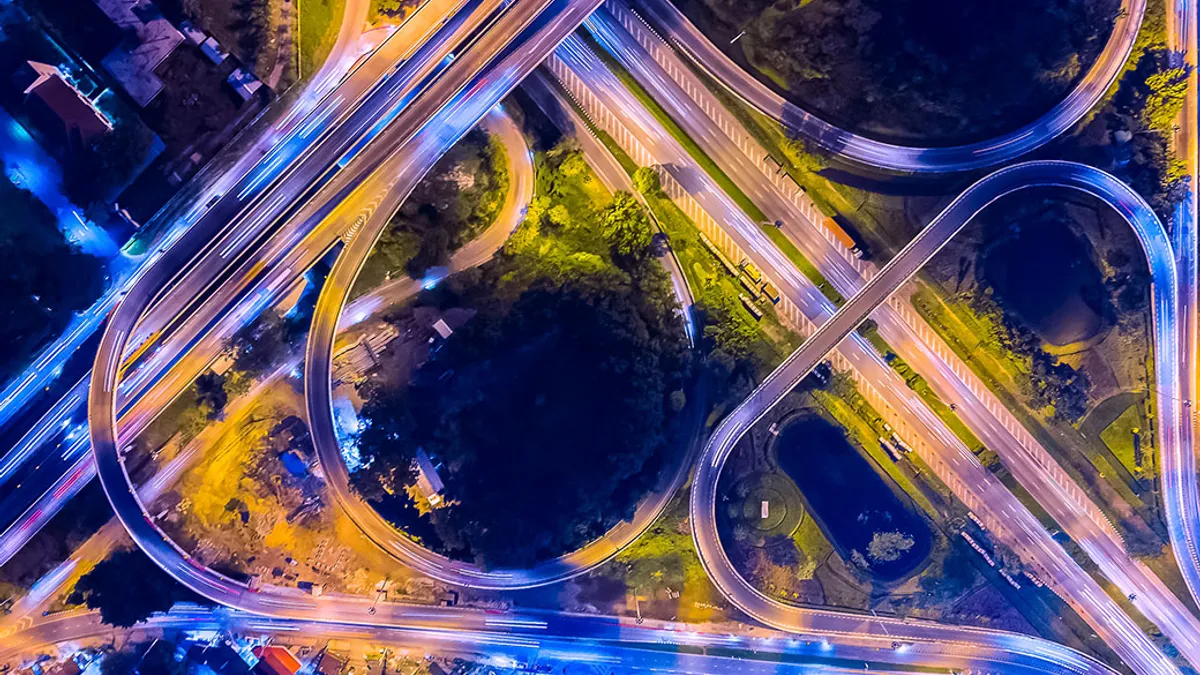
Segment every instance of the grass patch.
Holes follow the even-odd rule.
[[[298,16],[299,78],[309,77],[319,69],[329,55],[337,39],[344,13],[346,0],[297,0]]]
[[[651,195],[646,198],[652,213],[668,237],[689,285],[695,292],[717,286],[735,297],[744,291],[736,280],[702,242],[698,228],[670,199],[662,195]],[[799,346],[800,340],[797,335],[782,324],[773,310],[765,311],[761,320],[756,320],[744,306],[737,304],[736,311],[740,319],[757,327],[760,338],[750,348],[752,358],[761,370],[773,367]]]
[[[611,153],[625,172],[632,177],[633,173],[640,167],[637,164],[611,136],[611,135],[602,130],[593,128],[593,131],[601,142]]]
[[[1100,433],[1100,439],[1113,453],[1130,473],[1140,477],[1145,471],[1142,433],[1148,428],[1136,403],[1126,408],[1119,416]]]
[[[724,619],[724,611],[718,606],[724,604],[719,592],[712,586],[696,552],[688,524],[688,491],[683,490],[653,525],[627,548],[616,556],[611,569],[620,573],[628,590],[649,600],[667,593],[677,593],[676,602],[671,603],[679,621],[694,622]]]

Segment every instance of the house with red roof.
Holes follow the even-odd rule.
[[[301,665],[297,658],[285,647],[274,645],[264,645],[253,648],[253,654],[260,659],[254,667],[253,672],[260,675],[295,675],[300,670]]]

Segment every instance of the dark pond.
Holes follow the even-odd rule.
[[[930,552],[931,535],[926,524],[897,486],[879,474],[873,465],[848,442],[841,428],[818,416],[805,414],[788,423],[781,431],[776,441],[779,466],[793,479],[802,492],[810,512],[845,560],[852,561],[855,550],[867,560],[869,572],[878,579],[888,581],[900,579],[918,567]],[[912,540],[911,546],[900,552],[894,560],[879,560],[870,555],[872,541],[876,533],[899,532]]]

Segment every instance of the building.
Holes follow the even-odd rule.
[[[204,665],[219,675],[246,675],[251,672],[249,667],[240,655],[229,642],[223,641],[214,645],[203,645],[197,644],[190,647],[187,655],[190,662]]]
[[[318,675],[339,675],[346,667],[348,660],[345,656],[333,653],[326,649],[319,656],[314,664],[314,672]]]
[[[205,32],[197,27],[189,21],[185,20],[180,23],[178,28],[190,45],[198,46],[205,42],[209,37]]]
[[[70,152],[86,148],[114,129],[113,125],[106,115],[101,111],[66,78],[58,67],[37,61],[28,61],[19,69],[14,78],[25,97],[25,105],[29,110],[30,116],[41,128],[49,144]]]
[[[282,646],[270,645],[254,647],[253,654],[260,659],[254,667],[253,672],[259,675],[295,675],[300,670],[301,664],[289,650]]]
[[[444,485],[437,472],[436,468],[425,451],[419,448],[413,461],[418,471],[417,484],[418,488],[424,497],[429,501],[430,505],[436,507],[442,502],[441,493],[444,489]]]
[[[121,85],[138,106],[143,107],[150,103],[165,85],[154,72],[184,39],[184,35],[170,23],[150,0],[94,0],[96,4],[115,25],[131,38],[126,43],[115,48],[101,60],[101,64]]]
[[[227,81],[244,101],[248,100],[261,88],[262,84],[252,73],[242,68],[236,68],[227,79]]]
[[[448,325],[444,319],[439,318],[432,326],[434,329],[442,339],[447,339],[451,336],[453,332],[452,328]]]
[[[212,37],[207,37],[199,46],[200,50],[205,57],[215,65],[220,65],[229,57],[229,53],[223,49],[217,40]]]
[[[80,675],[82,670],[76,661],[72,659],[66,659],[45,670],[43,675]]]

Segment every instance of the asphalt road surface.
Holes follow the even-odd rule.
[[[923,147],[896,145],[875,140],[841,129],[807,112],[787,101],[727,57],[668,0],[642,0],[638,6],[655,28],[675,46],[730,91],[764,114],[781,122],[786,129],[810,139],[839,157],[867,167],[892,171],[918,173],[945,173],[988,168],[1024,155],[1054,139],[1083,118],[1102,97],[1120,73],[1134,45],[1146,7],[1146,0],[1123,0],[1120,11],[1104,49],[1088,71],[1067,97],[1038,119],[1014,131],[981,142],[949,147]]]

